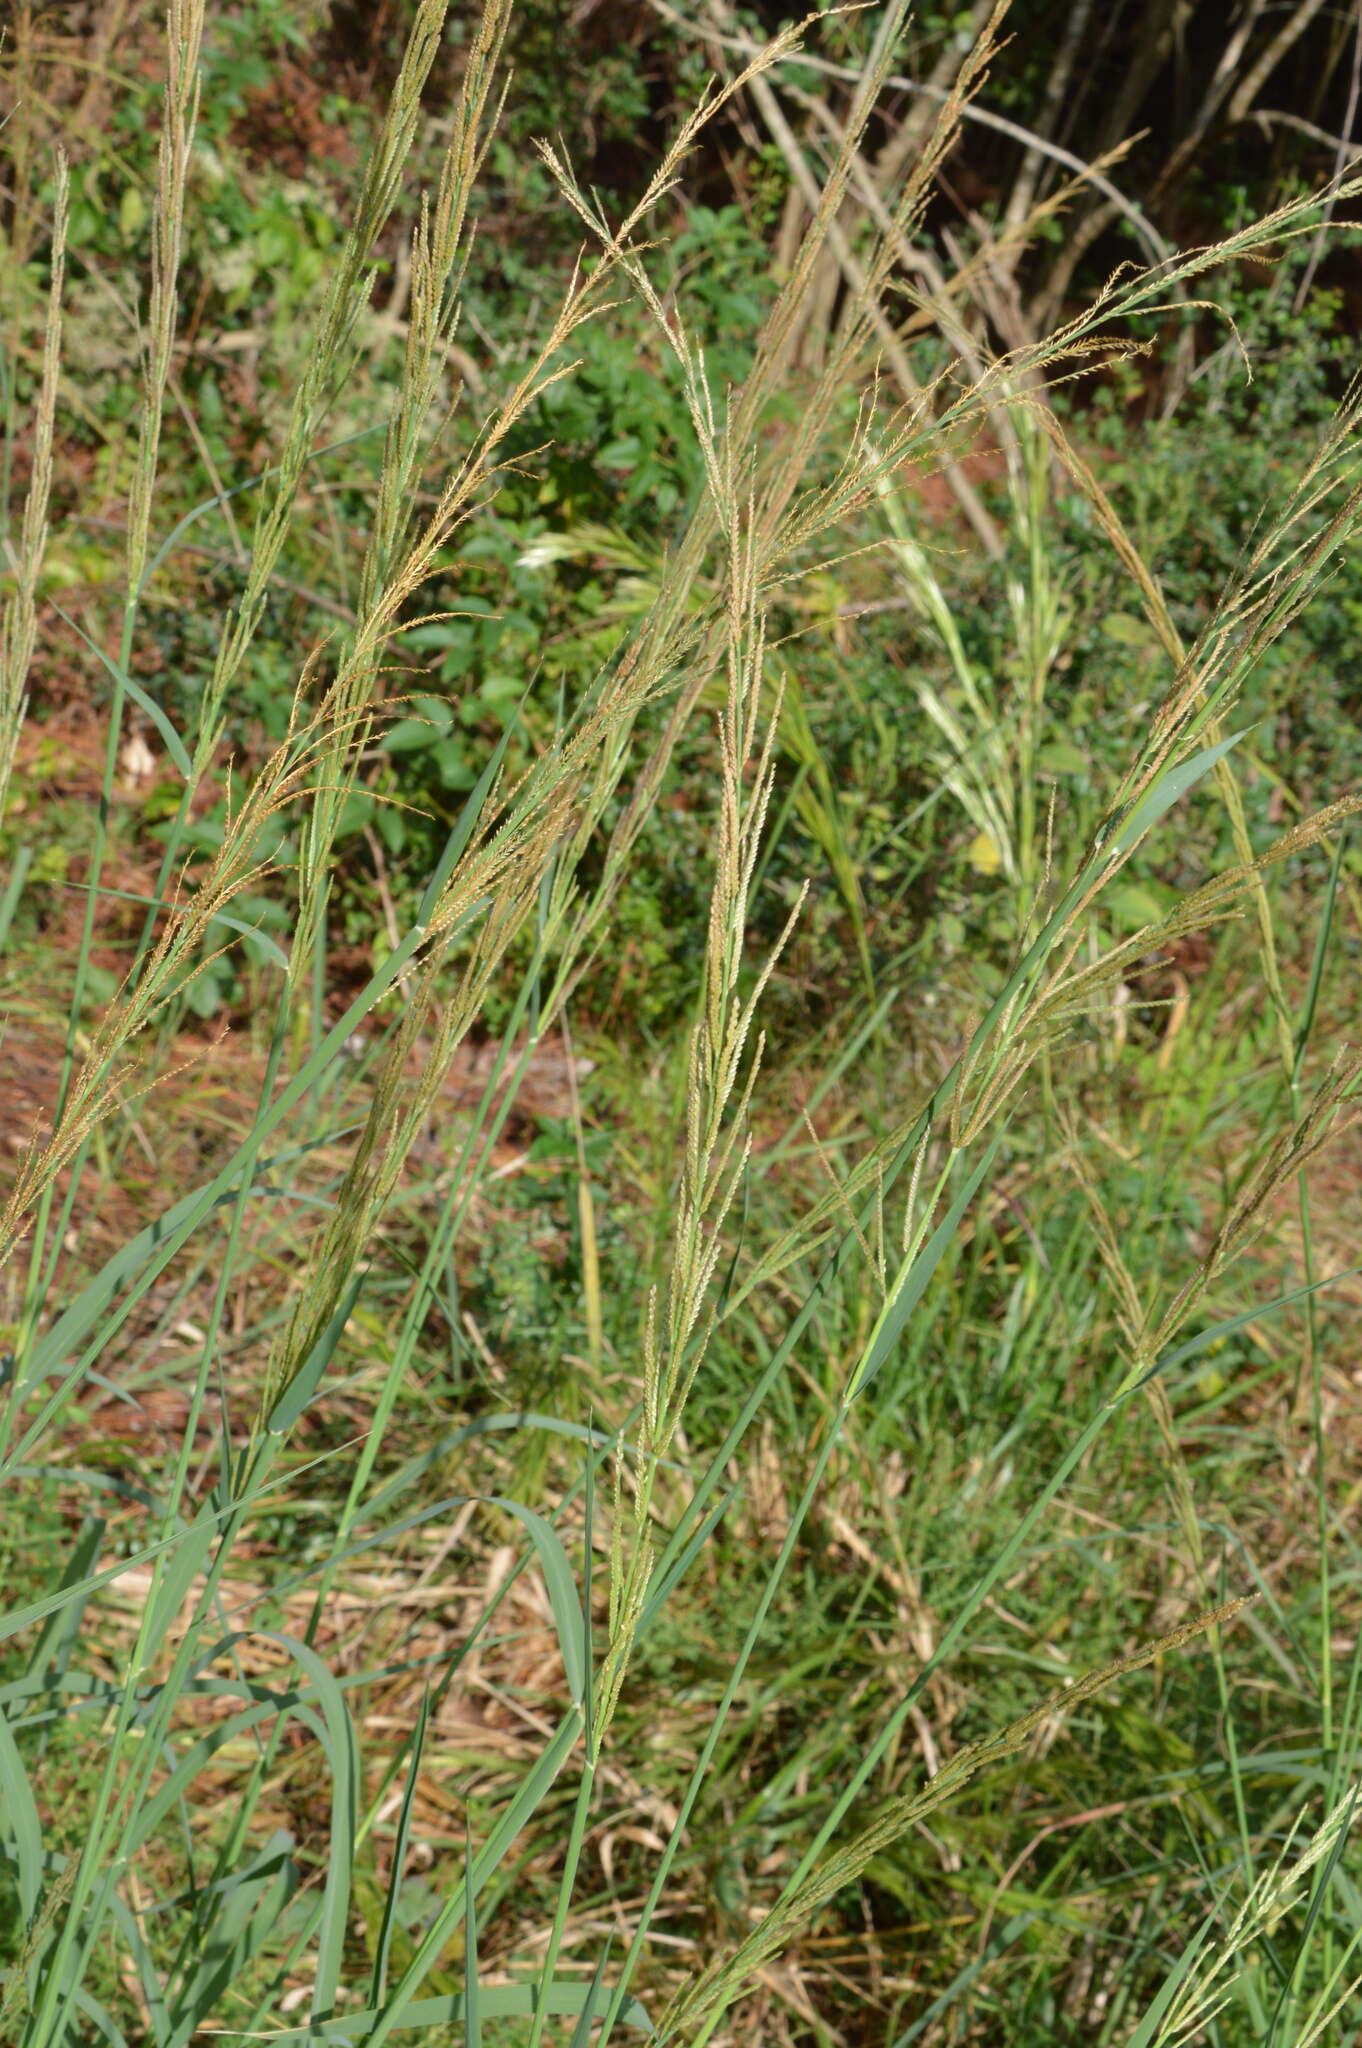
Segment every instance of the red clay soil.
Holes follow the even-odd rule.
[[[289,178],[301,179],[322,165],[351,168],[358,162],[358,148],[347,126],[324,117],[323,106],[333,95],[332,85],[317,78],[294,59],[284,58],[273,61],[269,82],[247,95],[246,110],[232,127],[230,140],[253,167],[266,167]]]
[[[98,1265],[183,1192],[207,1179],[226,1148],[249,1127],[259,1104],[266,1058],[248,1032],[223,1026],[182,1031],[166,1054],[159,1078],[127,1082],[119,1108],[101,1129],[117,1149],[114,1171],[90,1170],[84,1176],[73,1207],[72,1226],[83,1263]],[[58,1100],[64,1050],[64,1025],[54,1019],[11,1014],[0,1025],[0,1195],[33,1137],[48,1133]],[[494,1174],[516,1170],[539,1118],[565,1120],[572,1115],[572,1088],[564,1042],[551,1037],[533,1053],[489,1164]],[[458,1127],[479,1103],[498,1057],[497,1045],[466,1043],[455,1052],[427,1127],[412,1156],[419,1169],[454,1160],[458,1144]],[[318,1170],[330,1175],[344,1160],[328,1151],[317,1155]],[[575,1080],[583,1080],[592,1063],[576,1059]],[[515,1049],[504,1064],[507,1077],[515,1071]],[[504,1080],[493,1101],[504,1100]]]
[[[915,499],[929,522],[937,526],[959,531],[965,544],[975,551],[978,547],[947,479],[943,466],[905,464],[898,473],[898,481]],[[978,492],[1004,481],[1007,473],[1006,459],[998,448],[983,443],[961,455],[953,465]]]

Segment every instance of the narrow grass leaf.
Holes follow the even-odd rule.
[[[213,510],[259,486],[276,473],[277,466],[261,471],[238,484],[215,493],[198,503],[179,519],[151,558],[137,588],[136,597],[139,602],[156,572],[193,525]],[[314,464],[323,457],[375,434],[386,431],[386,421],[378,421],[339,440],[310,451],[305,464]]]
[[[501,1866],[514,1840],[543,1801],[581,1735],[584,1717],[580,1706],[569,1711],[475,1859],[467,1878],[475,1900]],[[425,1934],[383,2011],[357,2017],[372,2019],[368,2030],[355,2037],[376,2047],[395,2031],[422,2023],[411,2016],[421,2004],[414,1994],[441,1956],[461,1915],[468,1909],[464,1889],[447,1900]],[[537,1986],[520,1987],[527,2002],[520,2010],[533,2014]],[[484,2017],[494,2016],[495,1991],[483,1993]],[[356,2022],[354,2016],[346,2016],[346,2031]]]
[[[370,1988],[370,2002],[375,2009],[381,2007],[386,1987],[388,1965],[407,1856],[414,1800],[429,1719],[430,1695],[428,1686],[423,1689],[415,1728],[411,1739],[406,1780],[391,1852],[391,1876],[382,1911]]]
[[[1253,1307],[1218,1323],[1160,1357],[1138,1384],[1144,1385],[1152,1379],[1176,1368],[1207,1349],[1213,1347],[1238,1330],[1256,1322],[1280,1309],[1332,1287],[1362,1272],[1362,1265],[1356,1265],[1285,1294],[1266,1304]]]
[[[1128,2041],[1127,2048],[1153,2048],[1153,2044],[1164,2038],[1161,2031],[1183,1986],[1191,1979],[1212,1938],[1216,1922],[1214,1916],[1208,1916],[1182,1951]]]
[[[991,1940],[985,1953],[975,1957],[959,1972],[946,1989],[907,2030],[895,2038],[891,2048],[909,2048],[931,2030],[944,2015],[979,1978],[994,1960],[1013,1946],[1030,1927],[1046,1917],[1040,1911],[1023,1911],[1006,1923]]]
[[[0,1712],[0,1839],[10,1847],[24,1929],[29,1926],[42,1895],[44,1872],[44,1846],[39,1810],[7,1717]]]
[[[280,1917],[297,1887],[298,1871],[292,1855],[293,1837],[284,1830],[275,1830],[257,1860],[222,1884],[223,1908],[198,1934],[197,1961],[182,1989],[173,2001],[166,2048],[187,2048],[218,2010],[220,1997],[273,1938]]]
[[[0,896],[0,953],[7,942],[15,911],[18,906],[33,858],[33,848],[25,844],[16,848],[12,856],[9,873],[3,892]]]
[[[137,1273],[149,1258],[168,1242],[206,1200],[206,1212],[229,1205],[237,1199],[236,1176],[232,1173],[220,1190],[218,1181],[206,1183],[179,1200],[119,1248],[56,1318],[34,1345],[31,1356],[31,1378],[39,1381],[62,1364],[90,1334],[120,1287]],[[261,1174],[273,1172],[330,1141],[326,1137],[289,1150],[260,1165]],[[281,1190],[258,1186],[251,1191],[257,1195],[278,1195]]]
[[[504,1496],[490,1496],[490,1503],[513,1515],[529,1533],[543,1572],[573,1704],[579,1706],[585,1701],[586,1665],[582,1644],[586,1624],[580,1594],[561,1540],[550,1524],[534,1510]]]
[[[150,1641],[163,1642],[180,1617],[222,1526],[221,1517],[206,1502],[187,1526],[182,1525],[178,1533],[181,1539],[167,1557],[157,1576],[157,1593],[150,1626]]]
[[[434,1445],[409,1461],[365,1502],[362,1518],[366,1523],[376,1520],[393,1501],[431,1470],[448,1460],[449,1454],[482,1435],[538,1430],[586,1445],[607,1455],[619,1452],[629,1453],[633,1448],[621,1433],[607,1434],[602,1430],[534,1411],[522,1410],[476,1418],[439,1438]],[[680,1473],[684,1468],[673,1460],[660,1460],[664,1468]]]
[[[481,2048],[482,2039],[481,1998],[478,1970],[477,1921],[476,1896],[473,1883],[473,1856],[471,1836],[466,1825],[464,1865],[465,1937],[464,1972],[465,1984],[464,2036],[466,2048]]]
[[[79,1634],[87,1601],[77,1597],[69,1610],[56,1613],[48,1618],[34,1643],[26,1676],[35,1690],[59,1682]],[[60,1588],[78,1588],[96,1567],[108,1525],[101,1516],[87,1516],[61,1574]]]
[[[97,2028],[100,2035],[110,2044],[110,2048],[129,2048],[129,2043],[101,2002],[82,1987],[76,1994],[74,2001],[77,2009]]]
[[[1299,1084],[1314,1023],[1333,928],[1342,863],[1347,841],[1347,832],[1341,832],[1335,848],[1311,964],[1311,969],[1296,1038],[1294,1080]]]
[[[1111,843],[1111,850],[1124,855],[1132,851],[1144,834],[1178,801],[1212,770],[1253,728],[1248,726],[1202,750],[1164,772],[1144,795],[1117,831]]]
[[[669,1545],[655,1569],[649,1594],[642,1610],[639,1625],[640,1638],[646,1634],[697,1557],[705,1551],[711,1537],[742,1490],[736,1487],[722,1495],[699,1522],[691,1535],[674,1549]]]
[[[964,1217],[997,1154],[1004,1133],[1001,1127],[978,1162],[965,1180],[941,1223],[903,1270],[880,1315],[849,1392],[849,1398],[858,1398],[887,1362],[951,1244],[955,1240]]]
[[[605,1978],[610,1952],[610,1943],[607,1939],[567,2048],[588,2048],[593,2021],[606,2006]]]
[[[171,2031],[164,1987],[136,1914],[127,1900],[114,1891],[110,1902],[113,1919],[122,1935],[136,1970],[142,2001],[149,2021],[153,2048],[170,2048]]]
[[[130,674],[102,649],[61,606],[52,600],[52,608],[77,635],[155,727],[163,741],[172,762],[183,778],[188,781],[192,775],[192,763],[188,752],[166,713]]]
[[[338,1348],[361,1292],[366,1275],[359,1273],[354,1276],[320,1336],[293,1377],[282,1391],[271,1409],[266,1426],[271,1435],[282,1436],[293,1426],[316,1395],[322,1379]]]
[[[595,1984],[556,1980],[545,1988],[535,1984],[482,1986],[478,1995],[483,2020],[529,2018],[541,2009],[554,2017],[597,2019],[607,2012],[611,1994]],[[362,2009],[303,2027],[269,2031],[270,2048],[308,2048],[319,2041],[353,2042],[355,2048],[373,2048],[391,2032],[383,2023],[384,2015],[372,2009]],[[408,2002],[399,2025],[406,2030],[462,2026],[466,2008],[463,1992]],[[655,2031],[644,2007],[633,1996],[626,1999],[619,2015],[621,2023],[649,2035]]]
[[[502,767],[511,736],[509,729],[503,733],[477,782],[471,790],[449,835],[439,861],[429,879],[416,915],[416,928],[421,932],[427,926],[445,886],[466,849]]]
[[[323,1744],[330,1768],[331,1802],[323,1907],[312,2003],[313,2022],[327,2018],[334,2012],[347,1938],[357,1816],[359,1757],[354,1724],[336,1680],[324,1661],[309,1646],[287,1635],[263,1631],[261,1640],[275,1642],[306,1671],[316,1689],[324,1722]]]

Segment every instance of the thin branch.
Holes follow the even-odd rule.
[[[1007,118],[971,102],[958,109],[963,119],[1002,133],[1062,165],[1103,194],[1113,208],[1130,222],[1155,263],[1172,258],[1175,248],[1163,238],[1147,215],[1101,172],[1064,147]],[[741,34],[725,34],[707,24],[682,16],[664,0],[648,0],[649,5],[674,26],[748,57],[761,47]],[[854,69],[801,51],[796,58],[785,59],[846,82],[855,83],[861,75]],[[888,74],[884,82],[888,88],[927,97],[943,105],[951,96],[945,91],[899,74]]]
[[[900,338],[871,289],[865,272],[855,255],[839,222],[832,220],[828,227],[828,243],[849,290],[861,301],[894,376],[910,406],[921,406],[924,396],[923,388],[913,371]],[[763,119],[811,213],[816,216],[824,195],[768,79],[759,75],[749,80],[749,88]],[[993,561],[1002,560],[1003,546],[997,527],[959,465],[951,463],[943,469],[946,481],[984,549]],[[859,159],[846,141],[842,141],[854,174]]]
[[[1342,133],[1337,142],[1334,169],[1334,183],[1341,179],[1349,151],[1354,148],[1352,138],[1359,100],[1359,87],[1362,82],[1362,0],[1356,0],[1352,60],[1349,85],[1349,92]],[[1299,315],[1315,277],[1335,205],[1335,198],[1332,192],[1326,203],[1306,268],[1293,301],[1293,312]]]
[[[1324,0],[1299,0],[1299,4],[1268,45],[1235,90],[1227,105],[1227,119],[1236,123],[1246,115],[1263,86],[1324,4]]]
[[[1042,144],[1052,138],[1059,115],[1088,25],[1092,9],[1092,0],[1073,0],[1068,22],[1046,84],[1036,139],[1028,146],[1005,210],[1004,225],[1010,229],[1018,228],[1028,215],[1037,191],[1044,160]]]

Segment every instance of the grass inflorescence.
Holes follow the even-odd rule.
[[[730,52],[633,203],[614,210],[547,141],[534,172],[584,239],[554,306],[480,368],[469,316],[481,188],[495,162],[512,0],[486,0],[449,115],[432,123],[447,0],[420,0],[351,208],[306,305],[311,334],[261,466],[187,502],[179,463],[216,431],[183,402],[203,180],[204,0],[171,0],[139,309],[137,394],[117,445],[117,567],[81,596],[54,575],[74,473],[63,457],[71,167],[53,156],[45,247],[7,244],[7,563],[0,645],[1,922],[16,1107],[2,1195],[0,2036],[22,2048],[83,2043],[549,2041],[1278,2043],[1350,2038],[1361,2016],[1353,1820],[1359,1693],[1346,1353],[1334,1319],[1357,1299],[1338,1189],[1355,1157],[1359,1064],[1339,1033],[1356,915],[1346,786],[1262,805],[1261,687],[1355,545],[1358,393],[1351,389],[1200,607],[1174,601],[1066,397],[1075,379],[1130,364],[1212,277],[1316,235],[1315,195],[1109,284],[1049,331],[1011,337],[973,316],[1065,201],[1051,193],[949,273],[923,253],[932,188],[997,47],[1000,5],[889,172],[869,144],[905,31],[906,0],[877,11],[846,103],[798,139],[782,92],[809,25]],[[573,517],[517,539],[512,591],[558,575],[554,635],[483,693],[416,660],[485,630],[508,510],[554,473],[553,423],[620,330],[657,365],[655,399],[688,485],[665,533]],[[668,225],[709,124],[751,103],[803,208],[800,238],[754,300],[742,373],[722,379],[667,263]],[[72,858],[42,836],[34,802],[59,650],[96,692],[100,733]],[[229,541],[193,678],[147,663],[164,607],[193,610],[192,533]],[[1095,588],[1139,679],[1085,734],[1071,672]],[[34,110],[12,112],[11,206],[36,219]],[[947,478],[972,554],[924,517],[923,475]],[[384,357],[372,301],[396,249],[404,288]],[[887,816],[875,782],[910,756],[913,807]],[[275,610],[283,586],[313,606],[289,649]],[[998,482],[986,505],[967,464],[982,443]],[[839,766],[829,700],[856,730]],[[443,782],[401,780],[427,750]]]

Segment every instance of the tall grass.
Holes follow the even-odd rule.
[[[992,46],[981,41],[856,267],[855,290],[797,421],[769,430],[792,340],[823,255],[841,242],[866,129],[907,14],[890,0],[803,244],[741,389],[713,390],[702,353],[660,301],[644,236],[722,100],[775,73],[797,36],[781,36],[683,125],[642,200],[611,221],[557,153],[541,152],[590,247],[530,357],[434,488],[417,487],[441,463],[437,440],[467,252],[469,199],[491,139],[510,0],[487,0],[433,191],[411,243],[411,311],[352,625],[299,668],[287,737],[244,784],[237,781],[219,847],[186,865],[195,795],[217,772],[224,718],[294,522],[307,466],[350,375],[379,238],[392,217],[437,48],[446,0],[423,0],[274,463],[260,481],[241,597],[224,617],[193,732],[173,730],[134,679],[142,614],[189,521],[157,542],[162,433],[197,109],[203,0],[173,0],[145,328],[145,369],[117,649],[62,1069],[52,1125],[17,1157],[0,1223],[15,1338],[0,1422],[7,1515],[87,1498],[50,1561],[35,1554],[3,1619],[0,1845],[13,1880],[5,2040],[45,2048],[120,2040],[169,2048],[212,2037],[377,2044],[422,2029],[480,2040],[500,2020],[530,2044],[650,2029],[662,2041],[707,2042],[823,1907],[967,1786],[1025,1750],[1035,1735],[1146,1664],[1210,1654],[1222,1688],[1230,1780],[1239,1783],[1224,1636],[1253,1587],[1216,1585],[1163,1384],[1241,1320],[1222,1314],[1223,1283],[1279,1193],[1354,1114],[1358,1065],[1336,1061],[1312,1092],[1306,1062],[1331,919],[1301,1017],[1283,992],[1266,877],[1339,830],[1360,799],[1341,798],[1259,850],[1236,807],[1236,700],[1256,663],[1307,603],[1357,522],[1355,398],[1194,643],[1184,645],[1151,574],[1043,396],[1044,383],[1100,352],[1121,352],[1131,318],[1161,306],[1215,262],[1270,251],[1315,222],[1305,200],[1155,274],[1124,276],[1056,335],[893,403],[869,380],[901,252]],[[941,1307],[941,1288],[1004,1182],[1008,1119],[1130,968],[1168,939],[1251,909],[1278,1010],[1284,1078],[1268,1129],[1197,1263],[1152,1289],[1087,1176],[1090,1221],[1120,1323],[1121,1353],[1088,1359],[1084,1413],[1042,1481],[981,1550],[896,1698],[839,1777],[805,1803],[805,1832],[756,1924],[701,1955],[667,2002],[648,1995],[690,1829],[845,1446]],[[788,1225],[748,1234],[778,1155],[755,1151],[753,1105],[762,1099],[762,1002],[776,953],[750,960],[752,902],[799,656],[772,647],[767,613],[790,580],[889,520],[891,566],[955,666],[951,705],[919,685],[942,746],[939,775],[1006,869],[1016,893],[1014,952],[947,1071]],[[617,295],[635,294],[674,359],[706,481],[678,542],[593,690],[562,716],[551,746],[512,781],[493,751],[431,875],[415,918],[332,1023],[314,999],[324,981],[335,850],[362,753],[395,702],[390,651],[435,564],[494,494],[512,433],[551,382],[572,376],[571,342]],[[715,723],[709,940],[698,975],[659,1283],[640,1290],[633,1354],[619,1357],[586,1424],[549,1414],[500,1420],[525,1434],[547,1432],[577,1461],[571,1484],[518,1500],[485,1483],[488,1430],[477,1422],[438,1433],[402,1460],[390,1434],[510,1103],[586,971],[610,953],[614,911],[680,739],[702,717]],[[927,1780],[864,1817],[889,1761],[1076,1472],[1134,1405],[1150,1403],[1163,1430],[1179,1540],[1191,1548],[1200,1608],[1057,1693],[1038,1687]],[[1340,1938],[1359,1668],[1339,1654],[1326,1618],[1308,1848],[1260,1871],[1242,1798],[1223,1932],[1180,1928],[1163,1990],[1123,2038],[1152,2044],[1195,2038],[1234,1980],[1252,2023],[1280,2043],[1321,2039],[1355,2013],[1353,1941]],[[735,1514],[764,1421],[842,1289],[871,1299],[825,1401],[803,1485],[759,1560],[754,1592],[673,1796],[651,1807],[648,1882],[612,1939],[581,1916],[595,1881],[585,1865],[605,1786],[646,1804],[651,1769],[646,1717],[628,1702],[656,1642]],[[151,1084],[145,1047],[169,1043],[187,987],[264,885],[290,902],[293,935],[279,950],[255,1105],[201,1185],[185,1189],[90,1273],[67,1250],[128,1097]],[[1165,661],[1165,684],[1096,815],[1076,832],[1050,810],[1035,759],[1059,619],[1045,554],[1045,492],[1054,448],[1091,499]],[[897,481],[905,464],[944,459],[977,424],[1009,418],[1030,584],[1014,593],[1026,704],[1019,716],[972,666]],[[440,1705],[507,1626],[503,1612],[526,1583],[542,1586],[545,1671],[512,1784],[470,1824],[458,1882],[415,1934],[400,1913]],[[326,1653],[355,1560],[395,1555],[414,1528],[465,1528],[475,1506],[515,1547],[489,1598],[435,1657],[335,1667]],[[108,815],[130,700],[152,717],[183,783],[154,902],[115,997],[96,1016],[87,997],[102,902]],[[79,1407],[136,1326],[193,1275],[183,1414],[163,1469],[124,1476],[72,1462]],[[3,626],[0,793],[10,779],[33,660],[59,397],[64,181],[54,223],[33,458]],[[452,1060],[512,984],[498,1055],[423,1247],[381,1319],[371,1309],[384,1241]],[[1147,838],[1202,786],[1220,791],[1236,857],[1157,925],[1104,944],[1105,898]],[[249,1562],[318,1459],[349,1474],[320,1552],[285,1587],[253,1587]],[[478,1968],[527,1857],[551,1844],[552,1909],[516,1976]],[[740,1341],[761,1304],[748,1381],[705,1456],[695,1457],[686,1424],[721,1341]],[[284,1300],[246,1392],[226,1362],[277,1214]],[[299,1748],[315,1760],[311,1838],[278,1823],[283,1762]],[[416,1704],[375,1774],[367,1721],[398,1675]],[[1311,1888],[1285,1983],[1267,1981],[1261,1936]],[[1311,1357],[1322,1547],[1329,1546],[1318,1353]],[[847,390],[865,390],[859,426],[825,458]],[[78,1813],[48,1787],[59,1758],[83,1789]],[[341,1447],[313,1448],[333,1414],[349,1417]]]

